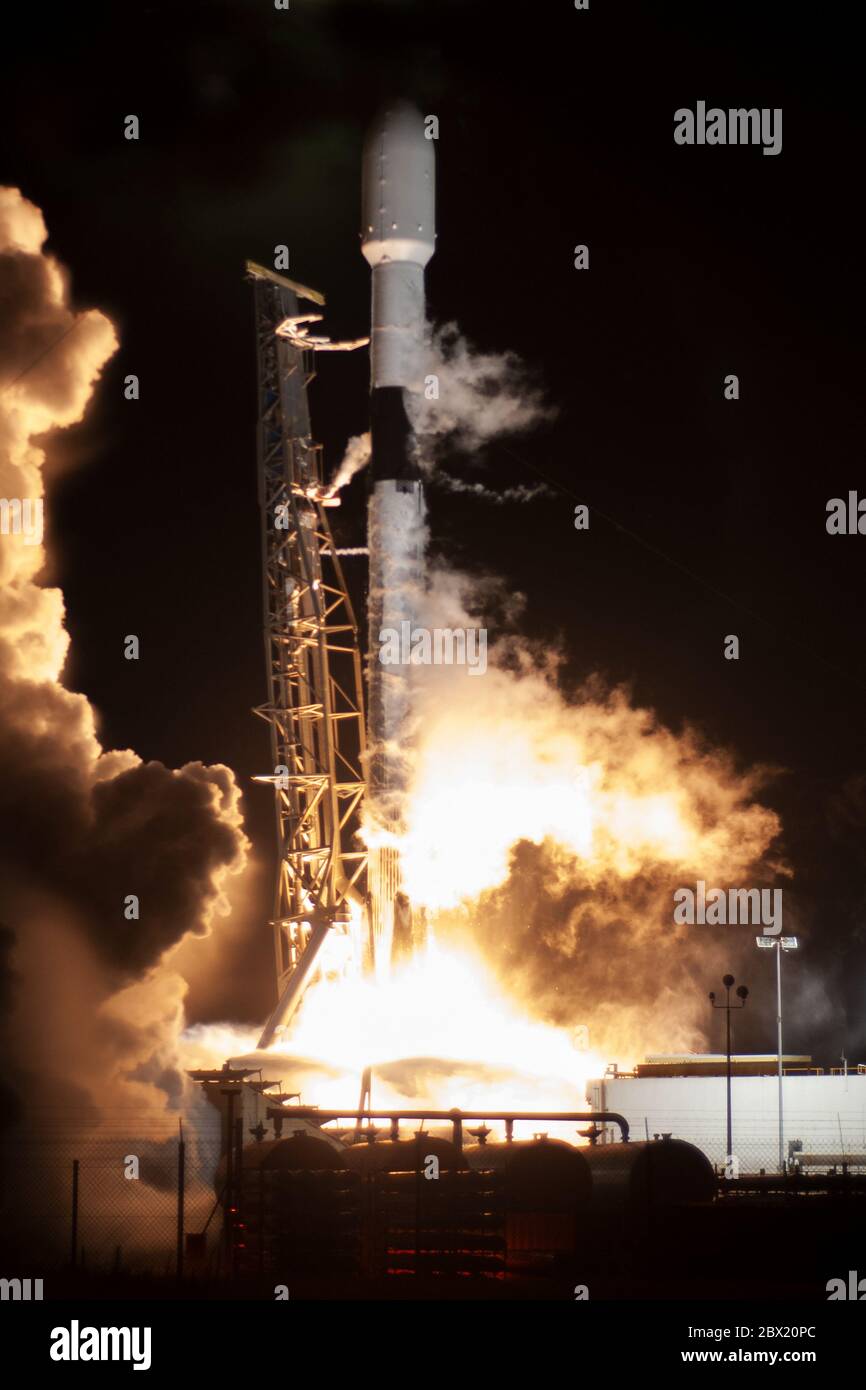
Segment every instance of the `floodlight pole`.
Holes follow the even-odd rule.
[[[722,1008],[726,1010],[726,1100],[727,1122],[727,1165],[731,1164],[733,1158],[732,1147],[732,1054],[731,1013],[732,1009],[744,1007],[749,993],[747,987],[740,985],[735,992],[740,1001],[738,1005],[731,1003],[730,992],[735,983],[734,977],[727,973],[722,982],[726,989],[726,1003],[717,1005],[714,991],[709,993],[709,998],[712,1008]]]
[[[784,1150],[783,1095],[782,995],[781,990],[781,965],[782,949],[781,940],[777,940],[775,944],[777,987],[777,1038],[778,1060],[778,1132],[779,1154],[779,1173],[785,1173]]]
[[[765,936],[755,937],[757,946],[767,949],[774,949],[776,956],[777,1032],[778,1111],[778,1161],[780,1173],[784,1174],[787,1167],[784,1150],[783,1074],[782,992],[781,987],[781,952],[798,949],[799,944],[797,936],[779,936],[772,940]]]

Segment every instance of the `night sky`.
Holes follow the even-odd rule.
[[[841,1051],[866,1062],[866,775],[863,614],[866,537],[826,534],[826,501],[866,487],[863,453],[862,161],[864,125],[858,45],[817,13],[775,4],[633,5],[594,0],[585,14],[563,0],[528,7],[450,2],[356,4],[293,0],[288,14],[261,0],[207,4],[81,5],[20,10],[2,48],[0,177],[44,210],[52,250],[71,271],[74,304],[104,309],[122,337],[85,421],[50,445],[54,483],[47,536],[73,642],[66,680],[100,710],[103,741],[176,766],[192,759],[229,764],[244,785],[268,764],[266,727],[249,710],[264,699],[255,442],[255,363],[251,290],[242,277],[246,257],[271,264],[276,243],[290,245],[291,274],[327,294],[326,331],[337,339],[366,332],[370,279],[358,246],[361,138],[382,100],[402,94],[438,117],[438,248],[427,274],[429,312],[440,322],[453,319],[482,351],[516,351],[559,414],[533,434],[492,445],[471,465],[455,459],[454,472],[497,488],[547,479],[558,497],[512,508],[434,493],[434,545],[464,569],[498,572],[527,597],[524,629],[565,647],[570,684],[598,671],[675,729],[694,723],[740,761],[778,769],[762,798],[783,816],[782,853],[796,871],[789,897],[805,949],[789,970],[820,970],[834,1014],[803,1024],[789,1045],[833,1065]],[[273,826],[269,792],[249,787],[246,825],[262,862],[260,926],[238,945],[222,999],[209,995],[208,1014],[264,1018],[273,996],[269,869]],[[696,104],[783,108],[783,152],[766,158],[759,148],[681,148],[673,142],[673,111]],[[322,357],[310,404],[330,473],[348,437],[366,428],[367,357]],[[343,545],[363,544],[364,478],[355,479],[334,519]],[[771,1049],[770,1011],[755,1012],[743,1045]],[[122,660],[123,634],[142,637],[142,661]],[[575,503],[591,506],[590,532],[573,530]],[[141,401],[124,401],[123,378],[140,375]],[[727,633],[740,635],[741,660],[722,659]],[[576,243],[590,246],[589,272],[572,268]],[[126,114],[140,116],[141,140],[122,138]],[[741,400],[723,399],[723,378],[739,375]]]

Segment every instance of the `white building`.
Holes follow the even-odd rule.
[[[695,1056],[676,1058],[650,1058],[632,1074],[611,1074],[587,1084],[587,1099],[591,1110],[618,1112],[628,1121],[634,1141],[667,1133],[701,1147],[716,1167],[725,1166],[727,1125],[725,1057]],[[818,1074],[818,1069],[786,1071],[783,1077],[784,1152],[787,1159],[792,1140],[799,1145],[792,1157],[808,1171],[825,1171],[845,1163],[850,1172],[866,1173],[866,1066],[841,1074]],[[740,1173],[778,1172],[778,1081],[775,1057],[732,1058],[732,1147]],[[606,1126],[601,1143],[619,1140],[618,1127]],[[785,1066],[809,1062],[809,1058],[785,1058]]]

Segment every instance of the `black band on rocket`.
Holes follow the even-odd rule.
[[[404,403],[404,388],[400,386],[379,387],[371,393],[371,465],[369,474],[371,483],[386,480],[401,480],[414,481],[420,478],[415,455],[415,441]]]

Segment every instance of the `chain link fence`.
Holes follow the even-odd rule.
[[[56,1121],[29,1127],[26,1133],[7,1132],[0,1145],[3,1181],[2,1243],[5,1250],[41,1269],[68,1267],[105,1274],[122,1272],[160,1276],[187,1271],[218,1272],[223,1217],[216,1185],[221,1145],[220,1133],[192,1133],[142,1117],[141,1123],[117,1121],[110,1128],[92,1133]]]
[[[182,1279],[188,1289],[230,1276],[282,1275],[298,1271],[383,1277],[400,1272],[501,1274],[508,1252],[520,1251],[522,1234],[503,1206],[503,1193],[495,1173],[446,1172],[436,1185],[422,1182],[417,1172],[373,1172],[363,1179],[348,1171],[274,1171],[259,1164],[239,1118],[231,1125],[232,1143],[226,1152],[218,1115],[195,1129],[128,1113],[92,1129],[51,1114],[18,1133],[9,1129],[0,1147],[3,1175],[2,1222],[4,1278],[68,1271],[102,1281],[102,1288],[126,1278]],[[724,1127],[715,1111],[691,1111],[677,1134],[676,1116],[665,1115],[676,1137],[687,1137],[707,1154],[720,1179],[778,1174],[778,1143],[758,1124],[734,1115],[733,1145],[736,1169],[726,1173]],[[866,1172],[866,1126],[840,1122],[812,1128],[810,1148],[791,1155],[806,1174],[846,1173],[835,1181],[859,1194]],[[632,1128],[634,1141],[656,1134],[650,1116]],[[539,1238],[542,1200],[533,1206],[533,1240]],[[545,1217],[544,1241],[558,1250],[550,1217]],[[578,1232],[596,1210],[590,1194]],[[789,1178],[784,1184],[792,1197],[803,1184]],[[727,1184],[719,1182],[719,1194],[731,1193]]]
[[[728,1155],[725,1108],[666,1109],[662,1112],[639,1116],[629,1115],[632,1140],[652,1139],[666,1133],[694,1144],[705,1153],[720,1176],[737,1177],[780,1173],[778,1118],[774,1111],[744,1114],[735,1104],[732,1114],[731,1162]],[[832,1172],[866,1176],[866,1113],[858,1116],[800,1113],[785,1119],[783,1131],[783,1162],[789,1172],[827,1174]]]

